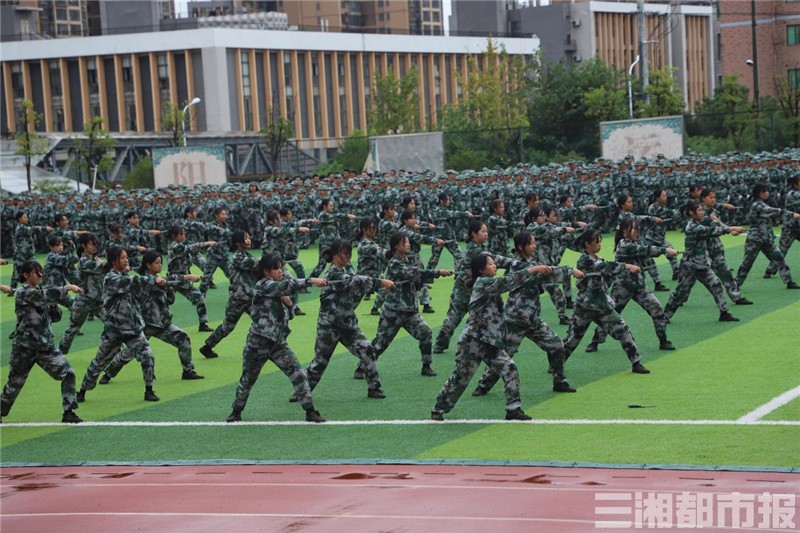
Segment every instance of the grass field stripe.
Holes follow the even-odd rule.
[[[295,518],[318,519],[362,519],[373,520],[377,519],[394,520],[451,521],[511,522],[531,522],[584,524],[593,525],[595,520],[555,519],[545,518],[507,517],[485,517],[477,516],[471,517],[431,515],[427,516],[419,515],[366,515],[344,514],[312,514],[290,513],[160,513],[134,512],[72,512],[70,513],[29,513],[3,514],[0,519],[30,518],[87,517],[201,517],[214,518],[218,517],[233,518]]]
[[[773,411],[789,403],[793,400],[800,396],[800,385],[774,398],[770,401],[738,419],[737,422],[748,423],[754,422],[759,420]]]
[[[349,420],[329,421],[323,424],[316,424],[303,421],[245,421],[234,423],[207,421],[146,422],[142,421],[114,421],[84,422],[78,425],[55,422],[35,422],[3,423],[0,428],[31,427],[213,427],[268,426],[306,426],[310,427],[394,425],[400,426],[421,425],[485,425],[508,424],[550,425],[684,425],[785,426],[800,426],[800,421],[724,420],[647,420],[613,419],[600,420],[586,419],[544,419],[522,422],[497,419],[452,419],[444,421],[420,420]]]

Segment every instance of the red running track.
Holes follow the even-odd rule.
[[[20,467],[0,469],[0,527],[3,533],[30,532],[205,531],[238,533],[244,531],[320,532],[399,531],[467,532],[595,531],[602,520],[634,520],[635,491],[676,497],[684,492],[720,498],[733,493],[751,494],[800,494],[800,475],[784,473],[703,471],[675,471],[540,467],[412,465],[227,465],[223,466],[174,466]],[[604,515],[596,513],[597,506],[621,506],[620,501],[599,501],[597,497],[628,498],[626,512]],[[777,520],[767,529],[787,531]],[[800,519],[793,517],[794,530]]]

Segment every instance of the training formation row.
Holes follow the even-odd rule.
[[[66,213],[55,214],[52,226],[33,226],[24,208],[15,213],[14,266],[11,284],[0,289],[15,298],[16,320],[7,379],[0,398],[1,417],[8,416],[35,363],[62,384],[63,423],[81,422],[75,411],[97,384],[109,382],[133,358],[142,365],[146,401],[160,400],[153,389],[154,360],[148,339],[155,337],[177,348],[185,380],[203,379],[194,369],[190,336],[174,324],[170,308],[178,292],[195,306],[201,331],[212,333],[198,350],[206,358],[216,358],[215,346],[234,330],[244,312],[252,322],[243,350],[243,368],[227,422],[241,421],[249,395],[268,359],[288,377],[295,390],[290,400],[301,404],[308,422],[324,422],[311,396],[339,342],[360,360],[353,377],[367,381],[367,398],[384,399],[377,361],[402,327],[419,342],[422,377],[433,377],[432,354],[447,351],[457,327],[469,315],[457,343],[454,368],[431,407],[431,419],[443,420],[462,395],[482,362],[485,368],[473,396],[483,396],[502,378],[505,389],[505,419],[530,420],[521,407],[519,374],[512,358],[527,337],[547,354],[555,392],[576,392],[566,379],[565,364],[593,322],[596,327],[586,351],[595,351],[608,335],[619,341],[635,374],[649,374],[627,324],[620,315],[632,299],[651,316],[661,350],[675,350],[667,335],[668,325],[698,280],[708,289],[719,311],[719,321],[739,321],[730,311],[727,296],[735,306],[753,304],[740,292],[759,252],[770,260],[764,277],[778,275],[787,289],[798,289],[784,256],[800,235],[800,175],[793,175],[781,192],[782,208],[771,205],[769,184],[755,182],[746,201],[749,228],[728,223],[719,210],[741,207],[718,202],[715,188],[696,185],[677,210],[664,189],[656,189],[645,214],[634,213],[634,199],[625,193],[616,198],[615,261],[601,259],[602,236],[589,215],[600,207],[592,203],[578,205],[568,196],[559,208],[543,206],[536,192],[525,194],[526,209],[521,221],[507,214],[503,198],[493,198],[484,214],[455,208],[449,192],[440,192],[429,222],[418,219],[415,201],[405,202],[399,215],[393,202],[382,202],[380,219],[336,211],[333,198],[321,199],[317,216],[295,221],[290,207],[267,211],[260,237],[261,257],[253,256],[254,240],[247,229],[230,227],[226,208],[215,206],[211,223],[199,221],[194,206],[184,208],[184,222],[161,230],[140,228],[137,210],[126,213],[126,223],[114,226],[106,239],[86,229],[71,229]],[[289,322],[301,312],[297,294],[317,286],[320,300],[314,358],[304,369],[288,344]],[[75,373],[66,356],[85,321],[95,315],[105,323],[97,351],[78,386]],[[448,312],[435,338],[422,315],[431,312],[429,287],[439,277],[455,275]],[[215,329],[209,328],[205,297],[219,268],[230,282],[223,322]],[[313,230],[318,234],[319,260],[308,277],[298,257],[299,241]],[[735,275],[728,265],[720,235],[746,235],[743,259]],[[375,339],[366,339],[354,311],[362,301],[373,301],[371,313],[380,316]],[[660,278],[653,258],[666,255],[677,285],[663,307],[653,291],[669,291]],[[547,292],[567,333],[562,340],[542,318],[540,296]],[[677,250],[665,239],[669,223],[680,224],[685,232],[684,250]],[[62,318],[62,309],[69,310],[69,325],[57,346],[51,325]],[[348,227],[358,219],[358,268],[351,265],[352,247]],[[49,251],[44,266],[35,261],[36,239],[45,234]],[[453,255],[455,271],[436,268],[444,249]],[[581,253],[575,266],[561,265],[566,248]],[[167,264],[165,276],[162,253],[152,243],[156,237],[167,243]],[[432,246],[431,260],[424,266],[420,256],[421,245]],[[774,224],[783,224],[779,243],[775,242]],[[202,276],[190,273],[194,264],[202,270]],[[654,279],[650,288],[645,273]]]

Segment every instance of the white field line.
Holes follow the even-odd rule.
[[[737,422],[742,423],[751,423],[759,421],[765,416],[800,396],[800,386],[799,386],[774,398],[770,401],[738,419]]]
[[[227,423],[223,421],[183,421],[161,422],[133,421],[115,421],[83,422],[77,427],[217,427],[221,426],[233,428],[243,426],[373,426],[377,425],[398,426],[423,425],[485,425],[508,424],[533,425],[655,425],[678,426],[705,426],[709,425],[728,426],[800,426],[800,421],[775,421],[747,420],[743,418],[738,420],[646,420],[624,419],[537,419],[530,421],[507,421],[500,419],[450,419],[443,422],[428,420],[339,420],[329,421],[323,424],[316,424],[303,421],[245,421],[234,423]],[[73,424],[63,424],[59,422],[29,422],[7,423],[0,424],[0,429],[19,427],[46,427],[77,426]]]

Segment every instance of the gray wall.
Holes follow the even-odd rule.
[[[474,36],[493,35],[506,35],[508,31],[504,0],[453,0],[450,19],[450,35]]]
[[[112,35],[120,33],[151,31],[158,29],[160,16],[158,2],[146,2],[139,0],[117,0],[112,2],[100,2],[100,13],[102,33],[106,35]]]
[[[571,31],[570,4],[557,4],[548,6],[525,8],[509,11],[509,23],[514,36],[524,36],[535,35],[540,38],[543,56],[546,62],[557,62],[564,58],[570,61],[574,53],[575,47],[568,44]]]

